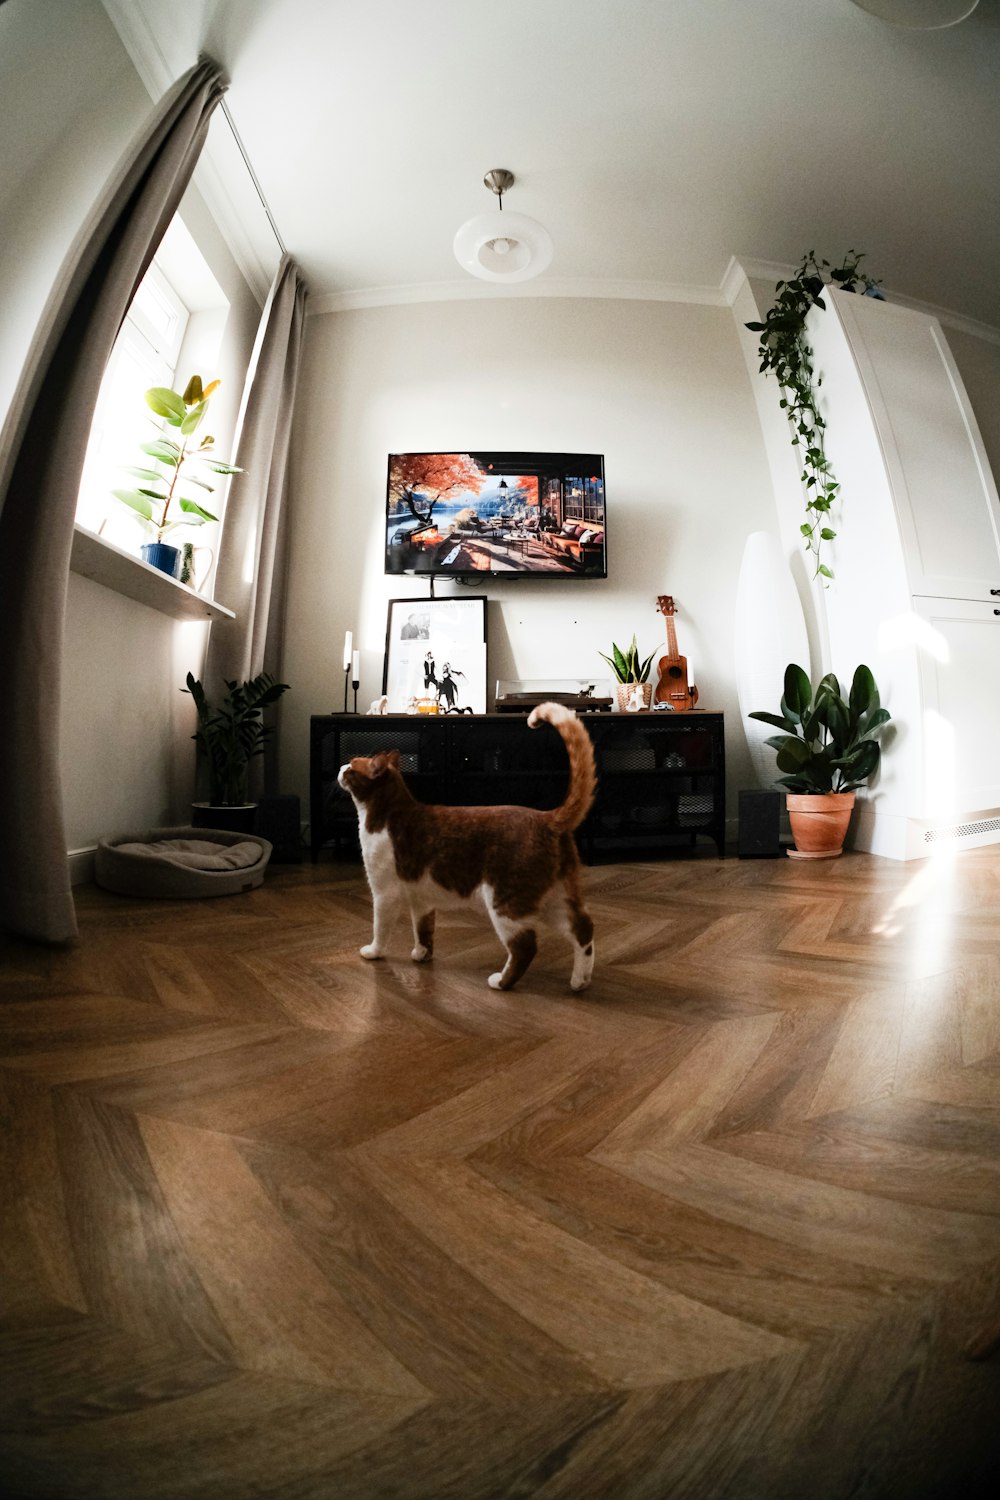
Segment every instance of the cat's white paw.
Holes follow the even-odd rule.
[[[497,972],[489,976],[488,982],[489,986],[495,989],[500,989],[502,986],[502,972]]]
[[[382,952],[374,943],[363,945],[359,950],[360,955],[367,960],[376,960],[382,957]]]
[[[411,958],[413,962],[418,963],[427,961],[431,956],[430,951],[426,946],[417,944],[411,951]]]
[[[595,960],[594,945],[592,941],[588,946],[589,951],[583,950],[575,952],[570,982],[571,990],[578,992],[587,988],[591,981]]]

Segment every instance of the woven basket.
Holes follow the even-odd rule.
[[[627,683],[616,682],[615,687],[615,696],[618,710],[624,712],[629,710],[629,703],[638,687],[641,691],[643,708],[649,709],[652,696],[652,684],[648,682],[638,684],[633,682]]]

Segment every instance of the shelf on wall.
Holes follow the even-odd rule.
[[[71,570],[123,595],[179,620],[204,619],[218,620],[236,618],[233,611],[213,600],[206,598],[191,588],[77,524],[74,529]]]

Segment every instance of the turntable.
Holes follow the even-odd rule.
[[[555,702],[581,713],[610,712],[613,704],[608,682],[593,678],[580,679],[553,679],[497,680],[495,704],[497,713],[527,713],[542,702]]]

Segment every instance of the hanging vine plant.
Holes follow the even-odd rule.
[[[775,301],[763,322],[747,322],[747,329],[759,334],[760,371],[774,373],[782,392],[779,405],[789,419],[792,444],[800,449],[807,520],[799,527],[807,550],[815,560],[815,576],[827,583],[834,575],[822,558],[822,545],[833,540],[837,533],[828,521],[840,488],[825,452],[825,422],[817,407],[817,390],[822,381],[813,377],[812,352],[805,339],[805,319],[812,306],[825,310],[822,293],[827,281],[850,293],[862,288],[864,294],[880,297],[879,282],[859,269],[863,254],[850,250],[841,265],[833,268],[827,260],[817,261],[814,250],[807,252],[791,280],[776,283]]]

